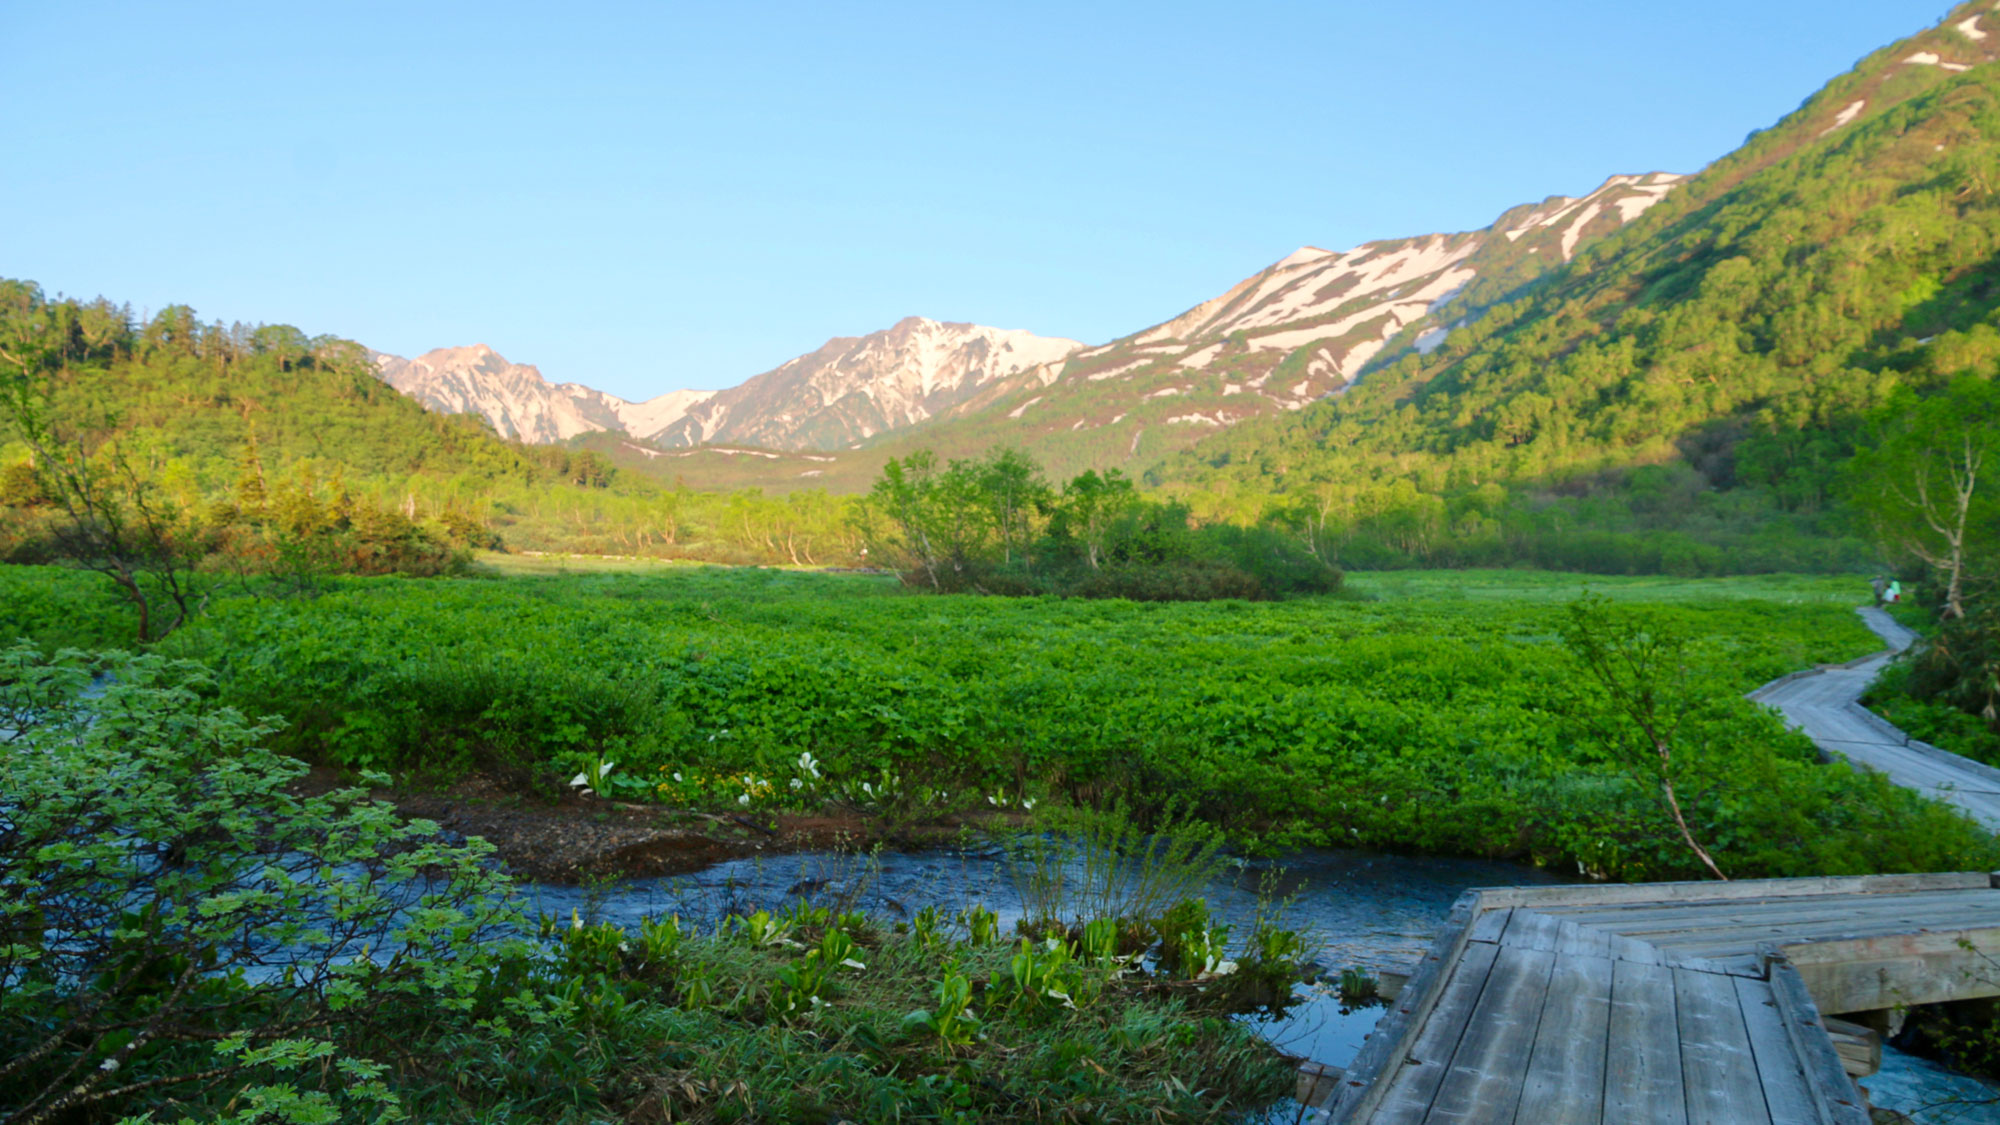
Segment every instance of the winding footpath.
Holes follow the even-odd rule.
[[[1838,755],[1858,766],[1880,771],[1896,783],[1958,806],[1991,831],[2000,832],[2000,771],[1911,738],[1859,704],[1858,699],[1885,665],[1916,641],[1918,636],[1877,607],[1857,609],[1866,624],[1889,646],[1884,651],[1845,664],[1824,666],[1780,678],[1750,694],[1749,698],[1777,709],[1791,727],[1808,735],[1826,756]]]

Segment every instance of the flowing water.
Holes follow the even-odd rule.
[[[1248,1017],[1257,1030],[1285,1052],[1335,1066],[1349,1065],[1382,1013],[1382,1007],[1345,1008],[1336,993],[1340,970],[1407,971],[1429,947],[1454,900],[1466,889],[1488,886],[1539,885],[1566,881],[1548,871],[1504,862],[1390,855],[1350,850],[1311,850],[1230,867],[1205,889],[1212,915],[1247,935],[1261,900],[1285,903],[1284,925],[1307,934],[1325,971],[1319,983],[1298,986],[1299,1001],[1282,1019]],[[591,887],[535,885],[528,889],[530,909],[552,915],[631,924],[643,917],[672,914],[707,924],[726,914],[780,907],[800,897],[899,921],[932,904],[949,912],[977,904],[998,912],[1005,933],[1022,914],[1022,897],[999,850],[981,849],[859,855],[815,852],[729,861],[688,876],[620,881]],[[1885,1046],[1882,1073],[1865,1080],[1875,1105],[1910,1113],[1925,1125],[2000,1125],[2000,1107],[1970,1104],[2000,1092]],[[1274,1112],[1271,1121],[1293,1120],[1296,1105]]]

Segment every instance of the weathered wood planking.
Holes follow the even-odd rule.
[[[1474,918],[1479,912],[1479,893],[1468,890],[1456,901],[1438,937],[1348,1069],[1341,1091],[1329,1113],[1329,1125],[1367,1120],[1386,1093],[1404,1051],[1414,1042],[1446,988],[1467,946]]]
[[[1868,625],[1890,646],[1887,651],[1846,664],[1781,678],[1749,694],[1751,699],[1777,709],[1788,725],[1809,735],[1820,748],[1823,757],[1842,756],[1855,764],[1884,774],[1897,783],[1954,805],[1991,830],[2000,830],[2000,771],[1924,744],[1911,742],[1905,734],[1855,702],[1894,653],[1911,644],[1915,636],[1875,607],[1858,610]]]
[[[1952,931],[1907,933],[1849,941],[1783,942],[1779,944],[1821,1011],[1840,1013],[1867,1011],[1903,1005],[1919,1005],[2000,995],[2000,926]]]
[[[1549,980],[1543,1009],[1522,1085],[1519,1106],[1513,1120],[1524,1125],[1600,1125],[1604,1120],[1604,1094],[1613,981],[1617,962],[1607,956],[1558,951]]]
[[[1743,1017],[1754,1062],[1755,1072],[1762,1087],[1767,1108],[1774,1122],[1811,1121],[1821,1116],[1809,1088],[1804,1065],[1777,1008],[1777,1002],[1767,981],[1731,977],[1736,994],[1737,1006]]]
[[[1683,1080],[1689,1125],[1770,1125],[1770,1118],[1732,977],[1673,968]]]
[[[1540,888],[1469,893],[1454,907],[1453,921],[1352,1069],[1332,1120],[1394,1125],[1595,1125],[1659,1121],[1677,1125],[1858,1125],[1861,1101],[1818,1014],[1829,1003],[1875,1002],[1893,988],[1896,1000],[2000,993],[2000,978],[1981,982],[1968,966],[2000,951],[2000,924],[2000,899],[1987,872],[1762,882],[1761,886],[1674,883],[1654,906],[1628,898],[1650,887]],[[1588,902],[1579,891],[1621,901],[1613,908]],[[1540,896],[1563,900],[1550,911],[1531,901]],[[1694,955],[1706,951],[1729,951],[1719,960]],[[1933,922],[1957,928],[1931,933]]]
[[[1882,1035],[1873,1028],[1864,1025],[1822,1016],[1821,1022],[1833,1044],[1845,1072],[1851,1077],[1864,1077],[1876,1073],[1880,1068],[1882,1048]]]
[[[1481,942],[1468,944],[1450,981],[1446,983],[1440,999],[1391,1078],[1392,1083],[1379,1109],[1368,1120],[1379,1125],[1416,1125],[1424,1120],[1457,1050],[1459,1042],[1488,981],[1500,947],[1495,943]]]
[[[1873,892],[1865,894],[1768,897],[1744,901],[1731,900],[1660,904],[1624,904],[1603,909],[1569,906],[1529,908],[1581,924],[1610,926],[1622,934],[1671,929],[1676,922],[1696,922],[1707,925],[1775,919],[1788,920],[1820,917],[1885,916],[1943,908],[1983,908],[2000,912],[2000,891],[1976,887],[1918,892]]]
[[[1718,902],[1739,899],[1795,897],[1813,895],[1852,895],[1992,888],[1993,876],[1985,871],[1894,875],[1813,877],[1794,879],[1735,880],[1725,883],[1698,881],[1613,885],[1581,884],[1546,887],[1479,888],[1480,909],[1526,906],[1545,911],[1567,905],[1591,906],[1701,901]]]
[[[1614,964],[1605,1076],[1601,1090],[1604,1122],[1656,1122],[1665,1125],[1685,1125],[1687,1118],[1679,1047],[1678,1014],[1671,968],[1622,960]]]
[[[1853,1083],[1847,1077],[1820,1018],[1820,1013],[1798,973],[1782,955],[1767,949],[1765,959],[1773,1001],[1801,1063],[1821,1121],[1829,1125],[1870,1125],[1870,1116]]]
[[[1501,943],[1488,982],[1473,1010],[1424,1122],[1463,1125],[1512,1125],[1529,1058],[1540,1020],[1556,955],[1547,951],[1514,947]]]

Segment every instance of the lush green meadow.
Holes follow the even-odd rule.
[[[1740,695],[1762,682],[1816,662],[1847,660],[1876,647],[1854,614],[1852,580],[1772,576],[1727,580],[1593,579],[1523,572],[1357,574],[1352,599],[1180,604],[922,596],[877,576],[724,569],[610,570],[460,580],[349,579],[317,598],[226,598],[164,647],[213,666],[229,702],[285,721],[277,747],[331,765],[386,769],[418,782],[482,770],[546,792],[608,760],[618,765],[603,787],[626,799],[739,808],[839,804],[915,817],[995,804],[1127,801],[1144,810],[1181,800],[1249,846],[1344,845],[1522,857],[1634,879],[1694,873],[1649,784],[1632,777],[1578,721],[1591,687],[1558,637],[1569,603],[1588,585],[1614,607],[1691,634],[1700,707],[1687,728],[1679,766],[1699,833],[1732,875],[1955,868],[1997,861],[1990,837],[1878,779],[1816,764],[1813,748]],[[3,629],[51,643],[72,620],[95,576],[10,568]],[[74,640],[102,642],[87,624]]]

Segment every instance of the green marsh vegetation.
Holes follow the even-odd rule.
[[[273,748],[334,767],[388,770],[415,784],[483,773],[547,793],[613,762],[608,796],[725,811],[827,808],[916,819],[997,808],[1101,807],[1123,799],[1142,820],[1174,800],[1245,847],[1346,846],[1519,858],[1631,880],[1701,875],[1657,789],[1587,728],[1597,689],[1560,636],[1575,576],[1485,575],[1453,597],[1401,588],[1382,600],[1166,603],[1039,598],[941,598],[903,593],[892,578],[754,570],[688,570],[466,580],[338,579],[316,598],[222,600],[162,647],[212,667],[226,701],[284,721]],[[1731,877],[1973,867],[1992,859],[1992,838],[1878,777],[1817,764],[1814,748],[1739,696],[1763,682],[1814,663],[1850,659],[1875,647],[1842,595],[1853,580],[1758,578],[1744,586],[1604,580],[1614,610],[1687,637],[1684,692],[1704,701],[1676,752],[1677,796],[1693,832]],[[7,569],[6,633],[48,639],[63,633],[95,577],[63,570]]]

